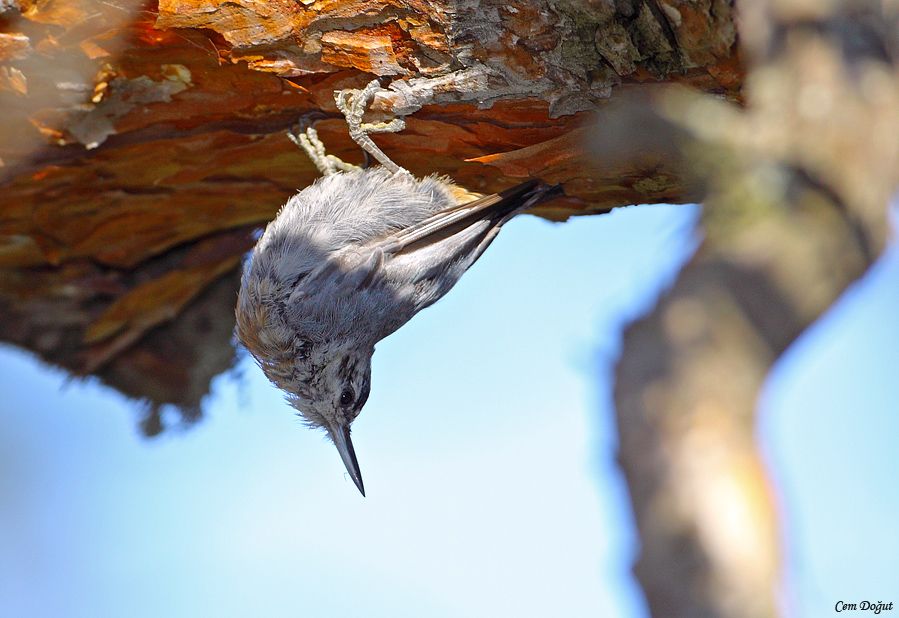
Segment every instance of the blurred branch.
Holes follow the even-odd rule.
[[[745,111],[701,95],[680,91],[667,93],[656,106],[659,115],[687,136],[680,154],[704,182],[704,243],[653,312],[627,329],[615,390],[620,439],[619,459],[628,481],[643,548],[635,569],[654,616],[759,617],[777,615],[778,555],[776,521],[770,491],[754,440],[754,412],[759,391],[771,366],[791,343],[861,275],[886,244],[887,202],[899,183],[899,77],[896,64],[897,2],[806,2],[798,0],[755,0],[742,2],[740,36],[749,62]]]

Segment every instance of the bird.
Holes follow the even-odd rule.
[[[313,126],[296,129],[287,135],[308,154],[323,175],[287,201],[259,238],[244,267],[236,307],[235,335],[308,426],[323,430],[336,447],[348,473],[364,498],[365,490],[350,428],[368,399],[371,385],[371,363],[376,344],[409,321],[414,315],[442,298],[492,243],[505,222],[521,212],[562,194],[561,188],[533,179],[496,194],[485,195],[469,192],[446,177],[435,175],[418,178],[394,163],[373,142],[367,134],[402,129],[402,118],[379,124],[363,123],[361,118],[379,84],[375,79],[362,90],[350,89],[335,92],[335,101],[346,117],[350,136],[382,165],[364,168],[346,163],[326,151]]]

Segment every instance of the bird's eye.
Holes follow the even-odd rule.
[[[354,391],[350,388],[345,388],[340,397],[340,404],[343,406],[348,406],[354,402]]]

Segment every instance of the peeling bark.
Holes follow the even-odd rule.
[[[685,200],[692,197],[660,152],[625,158],[609,155],[593,164],[580,138],[591,111],[621,84],[637,89],[646,82],[675,81],[737,100],[742,76],[735,50],[732,10],[728,2],[647,1],[425,2],[414,0],[276,0],[271,2],[207,0],[26,0],[2,5],[0,23],[0,182],[5,197],[0,215],[1,335],[76,373],[128,374],[142,351],[153,354],[150,333],[176,324],[221,274],[232,269],[248,246],[247,231],[265,224],[294,191],[312,181],[317,172],[283,134],[301,115],[316,114],[319,133],[331,151],[349,161],[362,159],[333,103],[333,91],[383,76],[383,87],[373,104],[373,114],[408,116],[405,132],[376,138],[396,161],[416,174],[445,173],[475,192],[502,189],[529,175],[564,184],[567,195],[537,212],[553,219],[608,210],[620,204]],[[150,386],[143,395],[134,380],[122,389],[160,404],[199,400],[178,397],[174,372],[146,375],[170,387]],[[219,247],[203,266],[187,266],[183,258],[208,241]],[[232,353],[230,338],[198,334],[194,345]],[[231,302],[218,307],[218,321],[230,324]],[[172,361],[185,375],[192,372],[189,356]]]

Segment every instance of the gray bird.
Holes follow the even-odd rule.
[[[289,402],[310,426],[324,429],[336,447],[356,487],[365,495],[362,478],[350,435],[351,425],[369,398],[372,356],[377,342],[397,330],[421,310],[443,297],[486,249],[509,218],[561,193],[533,179],[496,195],[479,196],[466,191],[445,178],[434,176],[418,179],[389,160],[369,139],[366,133],[399,130],[402,120],[378,125],[362,124],[361,118],[377,82],[362,90],[336,92],[337,104],[347,117],[351,136],[383,165],[363,170],[327,154],[312,127],[290,137],[307,152],[324,176],[288,200],[258,241],[244,271],[236,309],[236,336],[255,358],[268,378],[285,393]]]

